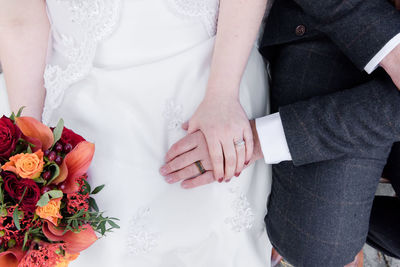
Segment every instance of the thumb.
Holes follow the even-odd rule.
[[[186,131],[188,131],[189,127],[189,122],[188,121],[182,124],[182,129]]]

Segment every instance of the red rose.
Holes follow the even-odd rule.
[[[0,119],[0,157],[7,159],[8,159],[11,154],[15,149],[16,145],[22,134],[19,128],[14,124],[12,120],[4,116]]]
[[[61,137],[61,141],[64,145],[69,144],[73,145],[72,146],[72,148],[75,148],[76,145],[85,140],[83,137],[77,134],[71,130],[65,127],[64,126],[63,132]]]
[[[41,195],[39,186],[31,179],[19,179],[14,173],[10,172],[2,171],[0,174],[4,181],[4,189],[12,199],[13,199],[17,202],[19,202],[24,192],[26,187],[26,191],[24,195],[23,199],[20,204],[23,210],[33,213],[36,207],[36,205]]]

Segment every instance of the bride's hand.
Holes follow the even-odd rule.
[[[188,123],[188,132],[193,133],[198,130],[201,130],[206,139],[213,167],[215,179],[219,182],[228,181],[234,176],[239,176],[244,167],[251,159],[253,151],[253,139],[252,132],[249,121],[237,97],[232,97],[228,95],[224,96],[213,94],[207,94]]]

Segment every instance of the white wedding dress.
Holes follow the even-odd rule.
[[[43,120],[50,125],[55,125],[59,118],[63,118],[67,126],[96,144],[96,154],[90,170],[90,178],[93,185],[106,184],[105,190],[96,196],[100,209],[105,210],[107,216],[119,217],[121,228],[99,240],[69,266],[76,267],[124,267],[269,267],[271,246],[268,240],[263,219],[266,214],[266,204],[270,189],[271,175],[269,168],[262,162],[253,165],[229,183],[216,183],[192,190],[184,190],[180,186],[167,184],[158,172],[168,148],[186,134],[179,126],[192,115],[202,99],[206,88],[215,37],[218,12],[218,0],[126,0],[122,2],[115,0],[47,0],[48,11],[52,26],[52,43],[45,75],[47,94]],[[255,48],[250,58],[241,89],[241,103],[251,118],[263,116],[267,112],[268,86],[263,60]]]

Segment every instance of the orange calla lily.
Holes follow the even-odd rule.
[[[25,254],[21,249],[17,248],[11,248],[4,252],[0,253],[0,266],[15,267],[19,266],[18,265],[18,264]]]
[[[52,132],[50,128],[45,125],[37,120],[31,117],[17,117],[15,120],[17,125],[20,129],[24,135],[29,137],[34,138],[40,141],[42,146],[42,149],[45,150],[49,149],[53,144],[54,142],[54,137]]]
[[[30,137],[23,135],[23,139],[24,139],[28,142],[34,145],[33,146],[32,148],[31,146],[32,151],[35,152],[42,149],[42,145],[41,141],[35,138]]]
[[[95,150],[95,144],[85,141],[78,144],[71,152],[67,154],[61,167],[60,168],[60,175],[55,179],[53,183],[58,184],[64,182],[65,186],[63,190],[64,193],[73,193],[79,190],[79,186],[76,180],[87,172],[93,158]]]
[[[84,250],[91,246],[97,239],[95,232],[92,227],[88,224],[81,226],[80,231],[76,233],[71,231],[64,232],[64,230],[60,230],[60,228],[57,228],[52,224],[48,222],[45,222],[42,229],[45,236],[50,240],[55,242],[64,241],[66,250],[68,253],[73,254],[79,253]]]

